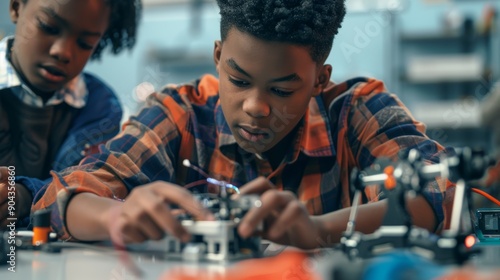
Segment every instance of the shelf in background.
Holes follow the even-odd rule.
[[[485,75],[483,75],[479,77],[466,77],[458,78],[450,77],[446,78],[442,77],[436,77],[432,79],[413,79],[409,77],[406,75],[401,75],[399,78],[401,82],[413,84],[418,85],[426,85],[445,84],[468,83],[485,83],[485,81],[488,81]]]
[[[445,128],[454,129],[477,128],[481,128],[481,120],[479,102],[473,99],[468,99],[464,100],[446,101],[423,102],[412,108],[412,113],[415,118],[416,119],[426,124],[428,128]]]
[[[483,78],[485,65],[484,60],[480,55],[472,54],[456,54],[454,55],[437,55],[415,56],[409,58],[408,60],[405,77],[408,82],[419,83],[452,82],[479,81]]]
[[[463,33],[451,31],[447,32],[423,32],[407,33],[403,33],[400,35],[400,39],[405,42],[411,42],[432,41],[447,41],[454,40],[463,39]],[[487,33],[474,33],[473,38],[485,38],[491,35]]]

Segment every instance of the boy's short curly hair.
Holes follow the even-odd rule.
[[[224,41],[230,29],[234,27],[243,32],[264,40],[288,43],[309,47],[311,56],[314,61],[324,63],[331,50],[334,37],[338,32],[346,12],[344,0],[217,0],[221,16],[221,39]]]
[[[103,50],[109,45],[113,54],[118,54],[124,49],[130,49],[136,44],[137,29],[142,11],[142,4],[141,0],[104,0],[110,7],[110,16],[108,29],[101,39],[90,59],[99,59]],[[24,4],[29,0],[23,0]]]

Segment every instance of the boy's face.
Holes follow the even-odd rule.
[[[108,26],[110,10],[103,0],[10,0],[10,13],[12,21],[17,24],[11,59],[14,66],[17,70],[38,94],[51,93],[61,88],[81,72]]]
[[[239,146],[250,153],[261,153],[269,150],[282,140],[298,123],[304,115],[307,109],[311,98],[320,94],[329,81],[331,70],[329,65],[320,65],[312,60],[307,48],[290,44],[264,41],[232,27],[223,43],[219,41],[215,43],[214,58],[220,79],[220,86],[219,91],[220,101],[225,118]]]

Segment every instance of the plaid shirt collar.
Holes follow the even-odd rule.
[[[83,108],[86,104],[88,93],[86,85],[81,75],[79,75],[65,85],[65,87],[59,90],[44,104],[42,98],[33,92],[27,85],[22,82],[13,66],[7,58],[10,51],[9,47],[13,41],[13,37],[7,37],[0,41],[0,89],[7,88],[12,88],[19,87],[19,90],[14,91],[21,101],[26,104],[35,107],[41,108],[47,106],[54,106],[64,102],[75,108]]]
[[[321,109],[318,105],[322,100],[320,96],[311,100],[309,107],[300,123],[295,137],[293,149],[290,149],[285,157],[285,161],[287,164],[295,162],[301,152],[310,157],[330,157],[336,155],[335,149],[332,138],[331,127],[325,110]],[[240,148],[231,132],[228,124],[225,119],[219,101],[215,109],[215,116],[218,138],[218,147],[223,154],[231,160],[235,160],[236,153],[248,153]],[[324,137],[317,137],[317,135],[324,135]]]

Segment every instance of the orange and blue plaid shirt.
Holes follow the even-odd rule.
[[[427,160],[436,163],[445,149],[425,135],[425,126],[413,119],[410,113],[395,95],[388,93],[382,82],[368,78],[355,78],[339,84],[331,83],[323,93],[310,101],[308,110],[299,124],[295,138],[282,164],[273,171],[269,162],[245,151],[238,146],[225,119],[219,102],[218,81],[214,76],[206,75],[190,84],[165,87],[162,91],[151,95],[145,108],[123,125],[123,130],[117,137],[100,147],[100,153],[87,157],[77,166],[52,174],[53,182],[42,189],[35,198],[33,211],[52,207],[52,225],[62,239],[71,239],[65,225],[65,210],[72,196],[84,192],[90,192],[102,197],[124,199],[136,187],[155,181],[168,181],[183,186],[203,179],[201,174],[182,165],[183,160],[187,159],[207,172],[211,177],[229,182],[238,187],[260,176],[266,176],[280,189],[293,191],[313,216],[351,206],[353,195],[349,188],[350,173],[354,167],[362,169],[371,165],[377,157],[396,158],[401,149],[418,148]],[[433,183],[425,192],[425,196],[432,206],[439,222],[443,221],[443,205],[444,189]],[[362,202],[370,202],[380,200],[380,192],[374,188],[366,188]]]

